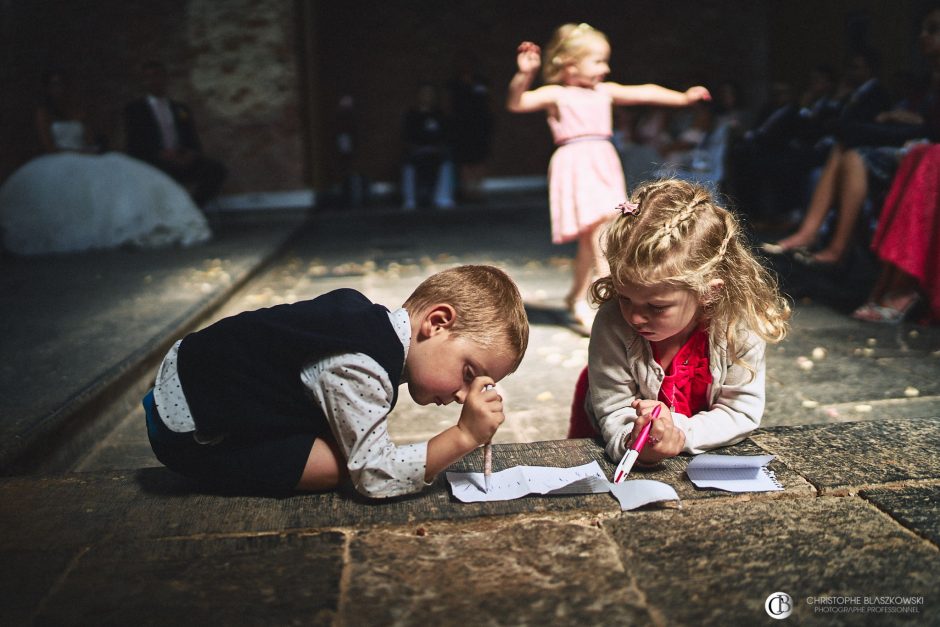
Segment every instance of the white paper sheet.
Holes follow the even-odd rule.
[[[538,466],[517,466],[491,474],[491,490],[487,493],[484,489],[484,475],[478,472],[466,473],[447,472],[446,476],[451,485],[454,496],[462,502],[498,501],[516,499],[531,493],[544,494],[572,494],[601,493],[609,491],[608,482],[597,462],[593,461],[581,466],[565,468]]]
[[[773,472],[765,466],[774,459],[774,455],[746,456],[734,456],[711,454],[702,454],[693,459],[688,466],[686,472],[692,482],[699,488],[715,488],[733,492],[749,492],[780,491],[784,489],[777,480]]]
[[[622,511],[631,510],[653,502],[672,500],[680,500],[678,495],[672,487],[662,482],[651,480],[634,480],[625,480],[618,484],[610,483],[610,490],[620,503]]]
[[[667,500],[680,500],[672,487],[664,483],[650,480],[631,480],[618,484],[611,484],[595,460],[585,465],[569,468],[537,466],[518,466],[491,474],[491,488],[488,493],[484,491],[484,478],[481,472],[466,473],[446,472],[454,497],[463,502],[489,502],[516,499],[531,493],[542,494],[586,494],[612,492],[619,502],[623,511],[636,508],[649,503]]]

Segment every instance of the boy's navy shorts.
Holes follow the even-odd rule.
[[[158,415],[152,388],[143,399],[149,442],[158,460],[168,468],[190,478],[227,488],[271,492],[289,492],[295,489],[300,479],[316,437],[314,433],[275,433],[268,436],[255,434],[249,436],[227,435],[215,443],[203,444],[196,441],[193,432],[179,433],[170,430]]]

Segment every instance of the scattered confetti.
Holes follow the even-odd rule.
[[[908,336],[913,339],[915,339],[920,336],[919,335],[919,331],[915,329],[913,329],[909,331]]]
[[[875,338],[868,338],[866,342],[867,345],[871,347],[875,346],[877,343],[877,339]]]
[[[807,371],[811,370],[814,366],[813,361],[804,356],[798,356],[796,362],[798,367],[803,370]]]
[[[541,402],[545,402],[553,400],[554,396],[550,391],[544,391],[536,396],[536,400]]]
[[[816,401],[807,399],[802,401],[802,407],[806,409],[814,409],[818,407],[819,403]]]
[[[827,350],[823,347],[815,347],[812,352],[812,358],[815,360],[824,360],[827,356]]]
[[[919,396],[919,390],[915,387],[909,386],[904,389],[904,395],[907,397],[915,397]]]
[[[873,348],[869,348],[867,347],[862,349],[862,355],[867,356],[865,357],[870,357],[874,356],[875,352]]]
[[[868,404],[859,404],[854,406],[854,411],[858,413],[868,413],[872,411],[872,406]]]
[[[825,409],[825,412],[827,416],[834,419],[839,417],[840,415],[839,411],[835,408],[830,407]]]

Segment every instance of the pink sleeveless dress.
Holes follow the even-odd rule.
[[[616,150],[610,140],[612,133],[612,97],[602,83],[594,89],[570,86],[565,86],[558,102],[558,118],[548,116],[548,123],[557,147],[549,163],[549,194],[553,243],[563,243],[576,239],[579,233],[614,215],[615,207],[626,200],[626,186],[622,166]]]

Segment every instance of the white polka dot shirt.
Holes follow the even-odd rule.
[[[387,420],[396,388],[401,382],[392,383],[388,374],[373,358],[361,353],[346,353],[328,357],[305,367],[300,374],[301,380],[310,391],[315,402],[322,408],[336,440],[346,457],[348,470],[356,489],[369,497],[390,497],[420,491],[426,484],[424,480],[428,442],[397,446],[392,442],[387,429]],[[169,351],[158,372],[154,392],[158,412],[168,428],[176,432],[194,432],[195,425],[181,388],[176,368],[179,341]],[[389,318],[403,346],[406,358],[411,337],[410,321],[405,308],[389,313]]]

